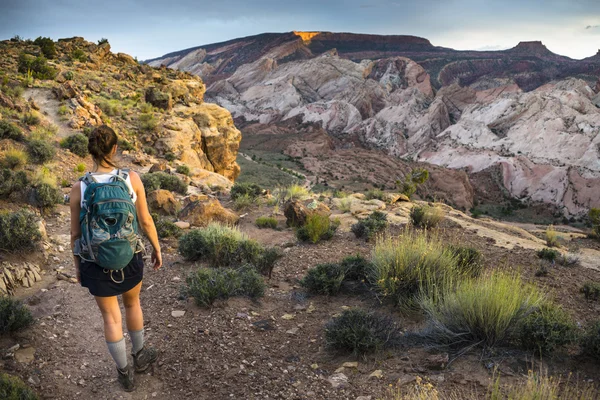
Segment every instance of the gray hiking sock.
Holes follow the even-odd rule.
[[[140,329],[142,330],[134,331],[129,331],[129,333],[132,343],[132,354],[137,354],[144,346],[144,329]]]
[[[125,368],[128,364],[126,348],[126,343],[124,337],[122,339],[116,342],[107,342],[108,349],[118,368],[121,369]]]

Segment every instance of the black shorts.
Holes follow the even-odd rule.
[[[81,261],[80,264],[81,286],[88,288],[90,293],[95,296],[102,297],[107,297],[120,295],[130,290],[136,286],[142,281],[144,265],[142,252],[138,252],[134,256],[130,263],[123,269],[124,281],[121,271],[113,271],[111,280],[111,273],[93,262]],[[122,283],[116,283],[122,281]]]

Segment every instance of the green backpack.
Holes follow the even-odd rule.
[[[80,214],[81,236],[80,242],[76,246],[76,252],[83,260],[95,263],[107,270],[114,271],[121,270],[130,263],[135,253],[144,249],[138,233],[138,227],[136,211],[126,180],[129,174],[129,170],[118,170],[116,175],[107,183],[99,183],[90,172],[80,179],[86,186]]]

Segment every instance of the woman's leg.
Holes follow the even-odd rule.
[[[95,297],[98,306],[102,314],[104,325],[104,331],[105,337],[109,351],[119,369],[124,369],[127,365],[127,355],[125,342],[123,337],[121,313],[117,297],[115,295],[110,297]]]
[[[144,331],[143,330],[144,325],[143,320],[143,313],[141,307],[139,295],[142,285],[141,281],[138,285],[122,295],[126,316],[126,323],[128,331],[129,331],[133,346],[132,351],[133,354],[137,354],[143,347],[144,342],[143,335]]]

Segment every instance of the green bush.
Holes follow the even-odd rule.
[[[139,129],[145,132],[152,132],[156,130],[158,126],[158,119],[151,113],[143,113],[139,115],[138,120]]]
[[[264,191],[259,185],[251,183],[240,183],[236,182],[231,189],[230,194],[232,200],[235,200],[243,196],[248,196],[252,198],[255,198],[261,195]]]
[[[74,169],[75,172],[83,173],[85,171],[86,167],[87,166],[83,163],[78,163]]]
[[[0,398],[6,400],[38,400],[39,398],[32,389],[29,388],[20,378],[1,372],[0,373]]]
[[[245,194],[235,198],[234,202],[233,207],[236,211],[245,210],[249,209],[251,207],[255,204],[257,199],[247,194]]]
[[[588,300],[595,300],[593,301],[600,299],[600,283],[594,282],[585,282],[580,291],[584,294],[584,297]]]
[[[557,348],[575,341],[577,333],[577,327],[568,313],[559,306],[548,302],[543,304],[535,311],[524,318],[519,327],[519,337],[521,345],[526,349],[534,351],[540,354],[547,354],[551,353]]]
[[[122,105],[120,101],[115,99],[109,100],[105,99],[101,99],[97,101],[97,106],[102,110],[105,115],[110,116],[119,116],[123,115],[124,110]],[[144,117],[140,117],[141,120],[147,117]]]
[[[64,78],[69,81],[72,81],[74,77],[74,73],[72,71],[68,71],[64,73]]]
[[[372,189],[368,191],[365,196],[367,200],[370,200],[375,199],[383,201],[385,196],[385,194],[382,190],[378,189]]]
[[[35,163],[40,164],[44,164],[50,161],[54,158],[55,154],[55,148],[51,144],[46,141],[36,139],[28,142],[28,152],[31,160]]]
[[[28,327],[34,322],[33,316],[28,308],[21,302],[9,297],[0,297],[0,333],[16,332]]]
[[[239,269],[221,268],[223,269],[200,268],[186,278],[187,287],[186,290],[187,294],[193,297],[199,306],[208,306],[212,304],[218,299],[225,299],[235,296],[247,296],[251,298],[257,298],[263,296],[265,288],[263,278],[251,267],[246,266]]]
[[[36,115],[32,113],[26,113],[22,118],[22,122],[27,125],[30,126],[34,126],[39,125],[41,121],[39,117]]]
[[[585,332],[581,340],[581,344],[585,355],[589,355],[599,361],[600,361],[600,320],[592,322]]]
[[[131,151],[135,150],[135,146],[132,143],[125,139],[120,139],[118,142],[119,147],[124,151]]]
[[[25,74],[30,74],[34,77],[38,79],[46,80],[50,79],[54,79],[57,73],[57,70],[48,65],[46,58],[44,56],[40,56],[36,57],[26,53],[22,53],[19,55],[18,72]]]
[[[307,217],[305,225],[296,229],[296,235],[299,240],[305,242],[309,241],[315,244],[322,240],[328,240],[332,238],[340,224],[339,220],[331,221],[328,216],[314,213]]]
[[[81,62],[83,62],[87,61],[87,56],[83,50],[79,49],[76,49],[72,51],[71,56],[72,59],[77,60]]]
[[[255,222],[257,226],[258,227],[262,229],[267,228],[276,229],[278,225],[278,223],[277,219],[273,217],[262,216],[257,218]]]
[[[345,278],[346,272],[339,264],[331,264],[320,264],[315,267],[308,270],[306,276],[301,280],[300,284],[309,292],[314,294],[329,295],[335,295],[339,292],[341,285]]]
[[[381,350],[396,345],[400,335],[400,330],[394,321],[387,317],[357,309],[350,309],[342,312],[341,315],[327,323],[325,330],[325,338],[327,346],[333,350],[338,350],[350,352],[356,355],[360,355]]]
[[[365,219],[361,220],[356,223],[352,225],[351,229],[357,238],[366,238],[367,240],[371,239],[378,233],[386,229],[388,225],[387,216],[386,214],[380,211],[374,211]]]
[[[0,139],[11,139],[17,141],[24,141],[25,138],[22,131],[16,126],[8,121],[0,120]]]
[[[512,337],[520,322],[544,303],[544,295],[535,286],[525,284],[520,276],[505,273],[495,272],[476,279],[466,280],[459,284],[455,291],[445,290],[441,297],[437,298],[422,296],[420,303],[429,318],[430,329],[428,334],[434,341],[444,344],[463,346],[478,344],[489,346],[501,345]]]
[[[171,162],[177,159],[176,155],[172,152],[167,152],[169,153],[164,154],[164,158],[169,162]]]
[[[183,230],[176,225],[172,222],[165,218],[160,217],[158,214],[153,213],[152,215],[157,231],[159,238],[164,238],[173,237],[178,238],[183,234]]]
[[[108,39],[104,38],[100,38],[102,39],[99,39],[97,43],[99,44],[97,45],[101,45],[109,43]]]
[[[59,204],[63,203],[64,197],[60,189],[53,185],[48,183],[39,183],[32,187],[30,192],[29,201],[30,204],[39,208],[43,210],[50,209]]]
[[[9,169],[3,169],[0,173],[0,198],[7,198],[13,194],[18,194],[23,192],[28,187],[29,183],[27,176],[24,171],[13,172]]]
[[[418,186],[426,182],[429,178],[429,171],[423,168],[416,168],[411,171],[411,173],[404,177],[404,181],[396,180],[396,184],[402,193],[410,198],[416,191]]]
[[[429,229],[436,227],[444,218],[444,212],[441,207],[437,206],[421,205],[423,206],[416,206],[411,209],[410,215],[410,219],[413,226],[422,228]]]
[[[88,149],[88,144],[89,142],[88,137],[81,133],[77,133],[68,137],[64,139],[60,142],[60,146],[69,150],[80,157],[85,157],[89,154]]]
[[[2,163],[5,167],[12,169],[17,169],[22,168],[27,165],[28,159],[27,155],[24,151],[16,149],[9,149],[3,154]]]
[[[178,165],[176,169],[176,172],[183,175],[189,176],[190,172],[190,168],[186,165],[184,164],[180,164],[182,165]]]
[[[539,258],[553,262],[559,257],[560,253],[556,250],[548,248],[543,248],[537,252],[537,254]]]
[[[55,125],[50,125],[46,126],[39,126],[35,128],[32,132],[30,136],[30,140],[43,140],[48,141],[54,138],[58,132],[58,127]]]
[[[5,251],[13,251],[33,248],[36,242],[40,240],[42,236],[38,228],[38,224],[37,217],[31,212],[25,210],[21,210],[16,212],[8,212],[4,211],[0,212],[0,250]]]
[[[396,238],[385,238],[377,242],[372,251],[371,261],[373,265],[372,272],[369,280],[383,296],[392,299],[397,305],[412,306],[417,296],[422,295],[434,298],[438,291],[454,286],[465,278],[465,273],[458,268],[456,256],[436,238],[430,238],[423,232],[413,232],[409,230],[405,230],[402,235]]]
[[[162,189],[177,192],[181,194],[186,194],[188,187],[187,183],[183,182],[180,178],[174,175],[169,174],[162,172],[156,172],[152,173],[149,173],[142,175],[141,179],[147,193],[155,190]]]
[[[457,261],[457,265],[460,271],[462,271],[467,277],[477,277],[482,273],[484,268],[483,257],[480,251],[473,248],[451,245],[447,248],[455,255]]]
[[[367,280],[370,274],[373,267],[370,261],[359,255],[354,256],[350,256],[343,259],[340,265],[345,272],[345,280],[350,280],[363,281]]]
[[[40,36],[34,40],[34,44],[39,46],[42,52],[46,58],[51,59],[55,58],[57,54],[55,43],[51,38],[47,37],[42,37]]]
[[[282,254],[275,249],[266,249],[256,241],[250,239],[238,229],[225,226],[215,223],[211,223],[205,228],[192,230],[184,235],[179,240],[179,252],[186,260],[207,262],[216,267],[222,267],[246,264],[252,265],[262,273],[270,273],[274,264]]]
[[[549,225],[545,232],[545,237],[547,246],[550,247],[558,247],[560,246],[558,238],[558,235],[555,230],[553,225]]]
[[[157,151],[156,149],[152,147],[147,146],[143,148],[143,152],[151,156],[155,156],[157,155]]]

